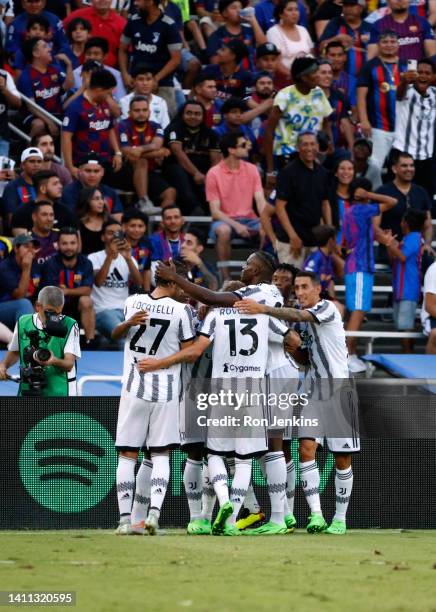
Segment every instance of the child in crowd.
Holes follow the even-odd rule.
[[[375,266],[374,261],[374,230],[373,226],[374,218],[395,206],[399,200],[392,197],[372,192],[372,186],[369,180],[364,178],[357,178],[351,183],[349,188],[351,205],[345,212],[343,224],[343,239],[347,252],[345,267],[346,308],[350,314],[348,322],[346,327],[347,331],[359,331],[366,312],[370,311],[372,306],[372,292]],[[350,372],[355,373],[366,371],[365,363],[359,359],[356,353],[357,339],[350,336],[347,340],[349,354],[348,361]],[[379,229],[377,233],[378,242],[385,243],[390,237]]]
[[[344,273],[344,260],[337,254],[336,237],[336,230],[334,226],[328,225],[317,225],[312,231],[318,249],[310,254],[303,264],[303,270],[313,272],[319,276],[322,290],[321,297],[333,301],[337,307],[342,317],[344,316],[345,312],[344,306],[336,299],[334,283],[334,277],[342,277]]]
[[[392,261],[392,275],[394,316],[395,328],[399,331],[412,331],[415,327],[416,309],[420,298],[422,277],[421,270],[421,260],[423,244],[422,233],[426,219],[426,212],[409,208],[402,219],[401,224],[403,239],[400,244],[393,236],[391,242],[387,244],[388,253]],[[403,338],[401,342],[404,353],[411,353],[413,349],[413,339]]]

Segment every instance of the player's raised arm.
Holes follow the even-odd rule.
[[[170,367],[183,362],[190,363],[194,363],[203,353],[209,345],[211,341],[210,339],[204,336],[198,336],[195,341],[190,341],[182,344],[183,348],[176,353],[168,357],[160,359],[156,359],[148,357],[138,361],[138,370],[143,373],[152,372],[161,369],[166,369]]]
[[[126,336],[128,330],[132,327],[141,325],[145,325],[149,317],[149,313],[144,311],[138,311],[127,320],[119,324],[112,330],[111,337],[114,340],[118,340]]]
[[[156,275],[164,280],[176,283],[184,292],[203,304],[217,306],[232,306],[238,298],[234,293],[228,292],[216,292],[200,286],[187,280],[187,279],[177,274],[175,267],[173,263],[166,264],[158,262],[156,270]]]
[[[273,317],[290,322],[298,322],[305,321],[314,322],[315,318],[309,311],[290,308],[281,308],[272,307],[262,304],[260,304],[250,299],[244,299],[235,302],[234,307],[244,314],[266,314]]]

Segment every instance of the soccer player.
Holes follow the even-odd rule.
[[[125,306],[125,321],[117,326],[113,331],[112,337],[117,340],[126,336],[124,371],[125,382],[120,402],[117,427],[116,447],[120,454],[117,472],[117,490],[120,519],[116,534],[124,535],[132,533],[131,519],[133,495],[135,487],[135,466],[140,448],[146,447],[150,453],[152,462],[150,504],[147,518],[134,526],[134,533],[156,535],[161,508],[165,497],[170,475],[169,451],[180,442],[178,412],[180,365],[175,365],[157,373],[146,373],[139,371],[137,365],[141,355],[152,355],[162,359],[193,341],[195,335],[191,309],[179,301],[181,292],[176,283],[157,278],[156,288],[150,295],[138,294],[128,297]],[[177,263],[177,271],[182,274],[186,273],[183,264]]]
[[[301,338],[300,347],[292,352],[294,356],[299,362],[309,361],[309,386],[315,385],[316,380],[328,379],[329,385],[343,387],[344,381],[349,378],[344,326],[339,311],[332,302],[320,299],[321,287],[319,278],[312,272],[301,271],[296,275],[294,289],[301,309],[285,308],[275,308],[249,300],[238,301],[235,305],[242,314],[266,314],[293,323]],[[300,445],[299,450],[302,485],[311,513],[307,527],[309,533],[325,532],[337,535],[346,534],[346,514],[351,494],[353,482],[353,475],[351,464],[352,453],[360,451],[360,442],[350,420],[350,437],[344,438],[327,437],[328,447],[335,457],[336,473],[335,481],[336,495],[336,511],[329,528],[321,512],[319,491],[320,475],[315,459],[315,454],[318,443],[313,434],[313,428],[301,426],[299,431]],[[310,407],[320,416],[322,410],[327,410],[334,400],[333,393],[324,402],[311,400]],[[330,411],[329,418],[335,416],[335,411]],[[356,418],[353,407],[350,416]],[[322,432],[322,423],[321,430],[317,429],[317,435]]]

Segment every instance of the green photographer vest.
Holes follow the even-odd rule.
[[[48,366],[45,368],[46,380],[46,385],[42,390],[42,397],[62,396],[64,397],[69,395],[69,381],[75,380],[75,365],[69,373],[54,366]],[[76,324],[75,320],[65,315],[63,321],[67,328],[67,333],[65,338],[49,337],[47,342],[43,331],[39,329],[39,348],[46,348],[52,352],[54,356],[60,359],[64,359],[64,348],[72,328]],[[23,352],[25,347],[30,345],[30,340],[26,332],[38,330],[34,322],[32,314],[20,316],[18,323],[18,335],[19,345],[20,365],[24,366]],[[20,383],[19,391],[18,395],[20,396],[30,388],[28,383]]]

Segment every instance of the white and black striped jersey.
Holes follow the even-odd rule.
[[[282,344],[284,335],[288,332],[288,328],[279,321],[273,321],[266,315],[250,315],[242,314],[236,309],[232,307],[220,307],[212,310],[205,318],[198,333],[214,340],[212,359],[212,378],[233,378],[238,377],[261,378],[265,377],[268,357],[268,342],[276,342]]]
[[[315,322],[300,322],[295,325],[295,329],[301,336],[303,343],[303,348],[308,348],[310,363],[309,377],[317,379],[342,379],[349,378],[349,374],[347,358],[347,351],[344,326],[339,311],[333,302],[328,300],[321,300],[314,307],[305,309],[312,314]]]
[[[398,150],[408,153],[416,160],[424,160],[432,158],[434,147],[434,128],[436,120],[436,87],[428,87],[426,96],[422,96],[413,85],[409,85],[403,99],[396,102],[396,126],[395,137],[393,147]]]
[[[156,402],[167,402],[179,398],[180,374],[180,363],[167,369],[149,373],[140,373],[136,366],[137,362],[147,356],[162,358],[172,355],[180,350],[180,343],[194,339],[195,335],[192,309],[187,305],[176,301],[168,297],[156,298],[146,294],[135,294],[126,300],[124,312],[125,321],[138,311],[147,311],[150,317],[144,325],[134,327],[129,330],[126,339],[124,364],[123,385],[126,392],[144,400]]]

